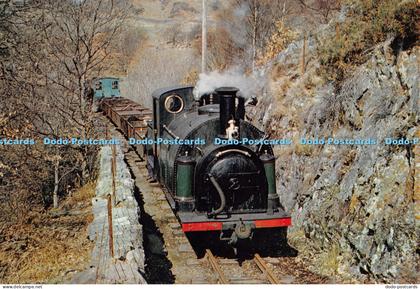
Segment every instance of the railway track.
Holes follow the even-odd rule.
[[[258,253],[254,255],[254,260],[258,267],[266,277],[271,284],[280,284],[281,282],[279,280],[267,265],[264,260],[260,257]]]
[[[282,283],[268,266],[264,260],[259,254],[255,254],[252,261],[258,268],[261,271],[262,275],[260,279],[256,279],[255,281],[261,281],[260,283],[278,284]],[[227,284],[242,283],[231,279],[225,274],[219,261],[218,260],[209,249],[207,249],[205,258],[206,258],[213,271],[217,274],[217,278],[220,284]],[[252,281],[246,278],[239,281]]]
[[[246,278],[233,280],[226,275],[222,268],[222,266],[219,261],[213,254],[211,250],[207,249],[205,257],[212,269],[214,273],[215,273],[220,284],[224,284],[247,283],[245,282],[254,283],[283,284],[279,279],[269,267],[265,260],[257,253],[253,257],[252,261],[261,272],[262,274],[260,278],[255,280]],[[243,275],[249,275],[248,272],[243,272]]]
[[[247,260],[240,262],[236,259],[215,256],[208,248],[204,258],[198,259],[196,254],[190,243],[190,241],[183,232],[175,216],[167,202],[164,193],[158,184],[146,182],[147,172],[142,156],[136,152],[135,147],[129,145],[124,135],[113,126],[106,125],[107,137],[118,138],[123,147],[125,158],[135,180],[135,184],[141,196],[142,210],[156,228],[150,228],[150,224],[143,224],[146,254],[146,269],[149,273],[148,283],[205,284],[270,284],[305,283],[325,283],[324,279],[309,272],[292,258],[263,258],[257,254]],[[98,113],[98,118],[104,123],[108,123],[107,119]],[[300,276],[303,271],[303,275],[304,281]]]

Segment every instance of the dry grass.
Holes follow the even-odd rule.
[[[350,214],[353,214],[358,207],[359,207],[360,201],[358,198],[359,197],[355,194],[353,194],[350,201],[349,208]]]
[[[199,74],[197,70],[196,69],[192,69],[186,74],[184,78],[181,82],[181,84],[188,85],[195,85],[197,82],[199,78]]]
[[[305,233],[303,229],[298,229],[300,230],[293,230],[288,232],[288,240],[291,246],[294,247],[299,248],[301,256],[303,254],[302,249],[304,252],[307,248],[308,250],[307,243],[307,239],[305,235]]]
[[[412,0],[400,1],[402,0],[385,0],[381,1],[361,0],[345,0],[349,5],[346,19],[342,22],[336,24],[336,32],[334,36],[329,39],[319,39],[317,50],[321,66],[320,73],[325,79],[342,81],[353,70],[354,66],[363,63],[368,59],[369,55],[368,51],[377,44],[384,41],[392,35],[398,38],[406,38],[414,42],[418,31],[419,11],[418,1]]]
[[[297,37],[297,33],[284,24],[282,21],[275,22],[276,30],[271,37],[266,46],[260,58],[257,63],[260,65],[263,65],[274,58],[292,42]]]
[[[92,220],[90,201],[95,191],[95,183],[90,183],[76,191],[73,195],[62,203],[61,209],[66,208],[70,214],[52,218],[51,214],[31,213],[30,223],[0,228],[0,237],[4,235],[4,240],[1,244],[0,251],[0,283],[68,283],[74,273],[82,271],[88,267],[93,244],[87,239],[87,226]]]
[[[294,145],[294,152],[299,156],[309,156],[313,155],[315,148],[315,146],[314,145],[302,144],[300,143],[300,139],[299,137],[295,137],[293,141]]]
[[[317,266],[322,274],[327,276],[330,275],[337,275],[337,272],[339,268],[339,257],[340,251],[339,246],[334,244],[330,249],[329,251],[325,252],[318,257],[320,258],[316,261],[319,265]]]
[[[70,205],[73,204],[83,202],[90,202],[90,201],[95,195],[96,182],[90,182],[84,186],[79,189],[71,195],[71,198],[67,199],[65,203]]]
[[[70,277],[70,273],[83,271],[87,267],[91,249],[91,245],[86,236],[83,232],[79,232],[74,236],[69,236],[69,238],[61,238],[54,233],[50,238],[45,238],[46,243],[29,250],[20,255],[16,270],[13,270],[10,274],[4,281],[7,283],[66,283],[66,279]],[[2,256],[0,252],[0,258],[7,260],[7,256]],[[66,236],[63,231],[63,236]]]

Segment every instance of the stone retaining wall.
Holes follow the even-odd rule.
[[[111,197],[112,225],[112,234],[110,233],[109,222],[108,207],[109,195],[113,197],[112,168],[112,147],[106,146],[100,150],[100,169],[96,189],[96,195],[92,200],[92,207],[94,218],[93,222],[89,226],[89,239],[96,243],[92,252],[91,263],[91,268],[74,279],[74,283],[104,283],[131,284],[146,283],[144,276],[145,261],[143,246],[143,236],[142,227],[139,222],[140,210],[137,202],[134,196],[134,182],[131,177],[130,172],[124,160],[124,155],[120,147],[116,146],[115,193],[115,199]],[[114,256],[112,258],[110,242],[112,243]]]

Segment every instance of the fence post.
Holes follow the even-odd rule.
[[[116,148],[115,144],[113,145],[112,146],[112,160],[111,164],[112,174],[112,194],[113,204],[116,205]]]
[[[306,32],[304,32],[303,39],[302,51],[301,60],[301,74],[302,76],[305,72],[306,66],[306,58],[305,60],[306,54]]]
[[[105,127],[105,139],[108,139],[109,137],[109,135],[108,122]]]
[[[114,252],[113,229],[112,210],[112,199],[110,194],[108,194],[107,198],[108,200],[107,204],[108,208],[108,225],[109,243],[109,247],[110,253],[112,258],[114,258]]]

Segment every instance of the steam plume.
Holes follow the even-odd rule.
[[[254,75],[246,76],[243,72],[238,69],[232,69],[223,72],[213,71],[209,73],[202,73],[199,75],[199,79],[194,90],[194,94],[197,99],[204,94],[213,92],[217,88],[226,86],[239,88],[242,96],[246,98],[259,94],[264,86],[264,80],[259,78]]]

